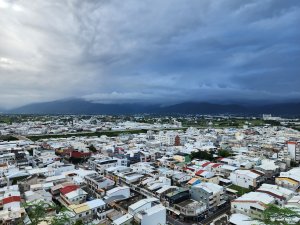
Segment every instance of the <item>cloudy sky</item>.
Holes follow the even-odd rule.
[[[96,102],[143,102],[164,103],[188,101],[234,102],[277,101],[300,101],[300,0],[294,0],[158,0],[74,0],[0,0],[0,107],[8,108],[30,103],[69,98],[82,98]]]

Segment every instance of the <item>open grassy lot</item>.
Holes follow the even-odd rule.
[[[238,196],[240,196],[251,191],[250,189],[244,188],[233,184],[228,187],[228,188],[238,191]]]

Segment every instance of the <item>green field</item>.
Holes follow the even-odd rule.
[[[251,191],[250,189],[244,188],[233,184],[228,187],[228,188],[238,191],[238,196],[242,196],[242,195]]]

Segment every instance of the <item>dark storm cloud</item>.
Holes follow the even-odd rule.
[[[12,1],[0,0],[0,104],[6,107],[10,107],[31,102],[43,101],[71,97],[79,97],[98,102],[150,102],[209,101],[227,102],[246,101],[275,101],[298,100],[300,96],[300,64],[300,2],[296,0],[260,0],[253,1],[231,0],[193,0],[189,1],[171,0],[83,1],[77,0],[61,1]]]

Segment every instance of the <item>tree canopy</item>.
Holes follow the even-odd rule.
[[[37,225],[44,221],[47,221],[49,225],[70,225],[72,224],[70,219],[68,215],[67,214],[67,210],[59,207],[56,204],[43,201],[37,201],[35,202],[30,203],[23,205],[26,209],[29,218],[31,222],[28,224],[33,225]],[[50,211],[53,211],[56,215],[52,217],[48,216]],[[55,213],[58,212],[58,214]]]
[[[263,211],[263,218],[258,220],[263,224],[268,225],[299,225],[300,223],[299,219],[300,217],[300,212],[296,210],[298,209],[293,208],[281,207],[271,204],[273,205],[268,205],[267,209]]]

